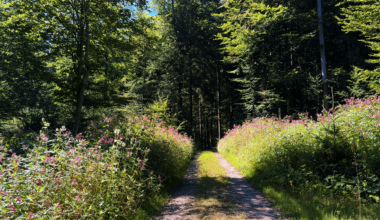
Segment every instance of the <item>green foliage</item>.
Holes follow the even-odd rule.
[[[173,114],[169,111],[168,100],[169,102],[168,98],[158,97],[158,100],[156,100],[146,109],[144,110],[148,113],[146,114],[156,115],[163,121],[164,121],[165,126],[176,126],[178,123],[178,114],[176,113]],[[176,129],[179,130],[181,129],[181,126],[180,126]]]
[[[378,33],[380,29],[380,4],[378,1],[368,0],[355,0],[351,1],[344,1],[338,4],[341,6],[342,16],[337,17],[338,21],[342,25],[342,29],[346,32],[360,32],[361,35],[365,37],[365,39],[361,40],[367,44],[373,52],[368,62],[376,64],[380,64],[380,43],[378,37]],[[379,84],[379,69],[377,66],[374,70],[370,70],[356,67],[356,72],[358,73],[355,78],[358,83],[365,82],[374,92],[379,93],[380,89]]]
[[[49,124],[43,121],[43,129],[40,134],[26,134],[22,131],[11,136],[1,136],[1,186],[1,208],[0,217],[5,218],[12,218],[23,217],[79,219],[93,218],[106,219],[111,218],[131,218],[138,208],[150,197],[154,197],[160,189],[163,178],[173,178],[179,175],[179,170],[186,166],[192,156],[192,144],[191,140],[177,133],[170,133],[163,131],[163,126],[155,120],[150,121],[146,117],[142,118],[117,119],[116,118],[107,118],[101,123],[92,122],[85,133],[74,137],[63,127],[51,133],[47,131]],[[161,147],[168,151],[165,155],[157,155]],[[161,158],[166,155],[170,158]],[[178,169],[168,169],[174,167]]]
[[[221,28],[223,32],[217,35],[217,39],[221,40],[224,52],[223,62],[232,64],[234,68],[230,73],[234,74],[241,86],[236,88],[240,93],[248,117],[278,116],[279,108],[283,115],[295,115],[299,112],[307,111],[314,115],[320,111],[323,97],[321,92],[322,85],[320,73],[320,50],[318,35],[317,2],[293,0],[289,1],[225,1],[223,6],[224,12],[217,14],[223,21]],[[341,102],[347,97],[356,92],[352,87],[358,88],[353,79],[353,65],[369,69],[371,65],[364,63],[369,52],[356,34],[347,34],[342,31],[335,17],[340,15],[340,8],[336,6],[339,1],[323,1],[323,21],[325,38],[328,79],[329,86],[333,87],[337,95],[336,101]],[[369,91],[361,86],[361,90]]]
[[[289,117],[281,121],[274,118],[269,119],[257,118],[231,130],[219,143],[218,150],[228,158],[236,158],[239,162],[237,168],[257,181],[263,180],[281,188],[293,186],[305,191],[310,190],[320,191],[326,195],[332,195],[337,197],[354,198],[359,192],[364,203],[378,202],[380,194],[380,175],[378,167],[380,163],[379,157],[380,151],[378,136],[379,132],[379,100],[377,96],[362,100],[353,98],[348,100],[346,105],[342,105],[331,111],[318,116],[318,123],[309,119],[307,114],[300,114],[301,120],[289,120]]]
[[[217,38],[222,40],[222,45],[224,45],[224,50],[229,54],[224,58],[230,62],[236,62],[248,55],[252,45],[251,46],[252,41],[260,41],[260,39],[265,33],[265,28],[272,22],[278,19],[279,17],[284,15],[286,8],[281,4],[275,7],[272,7],[262,2],[258,2],[254,0],[246,1],[225,1],[223,5],[226,11],[216,15],[223,17],[224,22],[222,26],[223,34],[218,32]],[[228,35],[226,37],[222,35]]]
[[[74,123],[73,116],[77,125],[83,108],[84,120],[88,120],[95,111],[101,111],[105,108],[111,108],[127,101],[116,94],[124,91],[126,82],[131,78],[132,70],[130,63],[135,50],[141,44],[149,42],[149,40],[144,41],[144,28],[150,26],[151,18],[141,13],[133,13],[131,6],[141,11],[145,6],[145,1],[70,1],[66,2],[56,1],[0,1],[1,27],[3,31],[0,35],[2,46],[0,52],[0,60],[6,64],[0,70],[4,100],[9,103],[2,112],[18,118],[28,124],[38,122],[43,117],[50,119],[55,126],[65,124],[70,127]],[[32,114],[38,117],[30,119]],[[8,110],[17,107],[16,111]],[[18,90],[17,85],[23,89]]]

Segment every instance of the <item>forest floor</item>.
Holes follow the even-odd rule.
[[[234,167],[229,162],[216,152],[206,151],[197,154],[191,163],[181,183],[173,193],[170,199],[156,219],[174,220],[175,219],[281,219],[280,214],[272,208],[268,200],[266,200],[258,190],[254,189]]]

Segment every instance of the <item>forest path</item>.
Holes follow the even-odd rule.
[[[174,220],[185,219],[280,219],[281,217],[271,206],[258,190],[252,188],[242,175],[225,159],[220,154],[215,152],[206,151],[197,154],[191,163],[179,186],[175,191],[170,199],[156,219]]]
[[[245,217],[245,219],[280,219],[280,214],[273,209],[270,204],[268,200],[264,198],[260,191],[254,189],[236,169],[224,158],[218,153],[214,153],[218,159],[219,163],[223,168],[226,172],[227,176],[230,181],[231,189],[230,193],[232,196],[234,201],[238,204],[236,210],[237,212],[242,213]]]

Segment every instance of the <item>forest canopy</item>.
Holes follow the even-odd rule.
[[[200,146],[213,147],[223,133],[237,124],[254,117],[283,117],[287,114],[296,119],[299,112],[309,112],[312,117],[323,111],[323,102],[335,105],[352,96],[361,97],[380,92],[378,67],[380,47],[378,35],[380,3],[372,0],[356,0],[352,1],[330,0],[321,1],[322,16],[319,20],[317,1],[283,0],[276,1],[262,0],[235,1],[157,0],[148,5],[145,0],[113,1],[89,0],[25,0],[13,1],[1,0],[0,5],[0,111],[1,130],[13,129],[13,124],[35,131],[40,130],[42,117],[54,127],[65,125],[76,134],[82,131],[93,120],[98,120],[113,114],[159,114],[168,125],[180,126],[179,130],[192,136]],[[325,53],[328,93],[323,92],[321,57],[322,48]],[[323,23],[324,45],[320,45],[320,34],[319,21]],[[155,11],[154,15],[149,15],[146,10]]]

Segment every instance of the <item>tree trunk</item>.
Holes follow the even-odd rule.
[[[182,112],[183,105],[182,94],[182,75],[183,75],[180,71],[178,90],[178,102],[177,111],[179,115],[179,121],[182,121],[183,118],[182,117],[183,113]]]
[[[192,4],[190,1],[190,16],[189,35],[189,92],[190,110],[190,115],[189,113],[190,121],[189,119],[190,126],[189,135],[192,136],[193,122],[193,99],[192,101],[193,97],[192,80],[193,76],[192,75]]]
[[[323,28],[322,11],[322,7],[321,0],[317,0],[318,8],[318,20],[319,34],[320,44],[321,64],[322,73],[323,87],[323,92],[324,108],[327,110],[329,110],[329,105],[327,101],[328,92],[327,91],[327,72],[326,65],[325,48],[324,37]]]
[[[189,99],[190,105],[189,122],[190,126],[188,127],[190,127],[189,132],[189,136],[192,136],[193,122],[193,97],[192,80],[192,71],[190,66],[190,74],[189,78],[190,76],[189,85]]]
[[[202,143],[202,120],[201,105],[201,100],[199,97],[199,143],[203,144]]]
[[[219,74],[220,74],[218,66],[217,67],[217,114],[218,126],[217,124],[218,128],[217,127],[218,131],[218,139],[219,141],[221,136],[220,132],[221,134],[220,125],[220,78]]]
[[[212,142],[213,130],[213,118],[212,116],[210,120],[210,124],[209,139],[209,147],[211,150],[212,146]]]
[[[205,140],[204,138],[205,142],[205,148],[208,148],[208,118],[206,114],[205,123],[206,121],[205,126]]]
[[[89,50],[90,43],[89,28],[89,21],[88,16],[89,4],[90,0],[88,0],[87,2],[86,0],[85,13],[85,24],[86,22],[85,34],[83,34],[83,38],[85,38],[86,47],[85,48],[85,60],[84,58],[85,64],[85,73],[83,76],[79,85],[79,89],[75,114],[74,123],[74,127],[73,131],[74,135],[78,134],[81,118],[81,112],[83,104],[85,89],[87,80],[91,70],[90,71]]]
[[[230,92],[229,90],[230,96],[229,110],[229,114],[230,128],[234,127],[233,126],[233,94],[232,96],[233,92],[231,84],[229,88]]]

